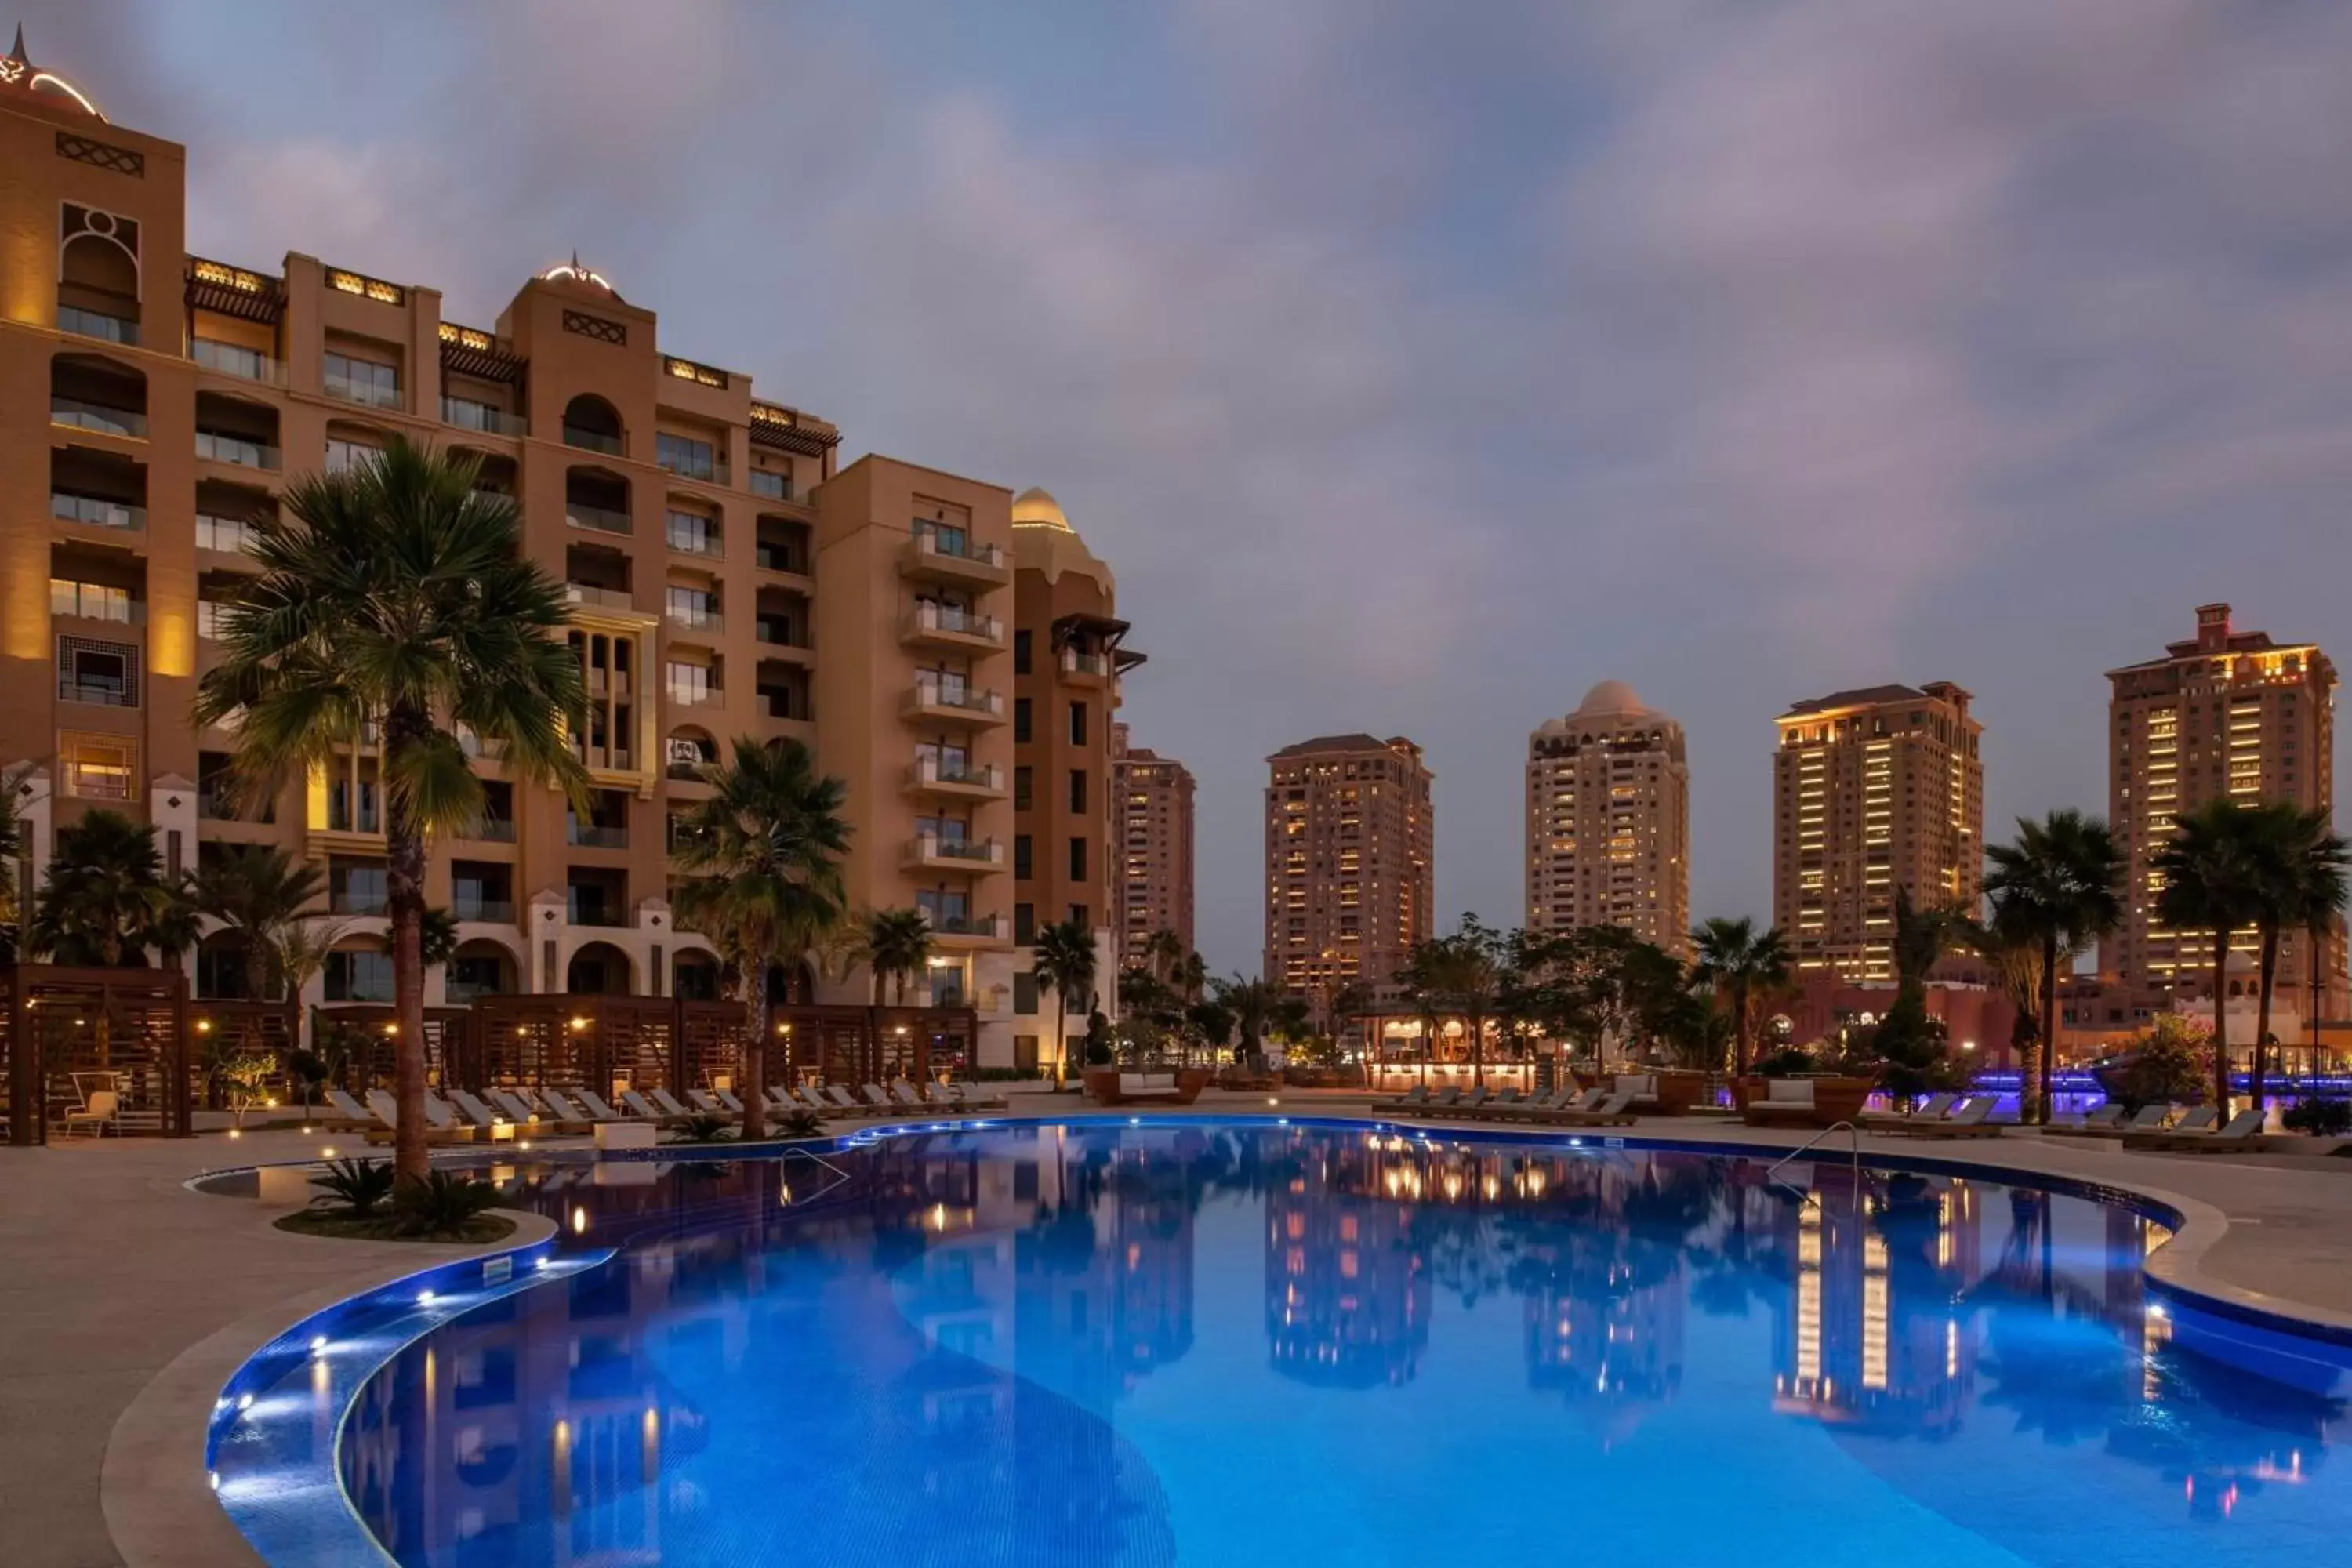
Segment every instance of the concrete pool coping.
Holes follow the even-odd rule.
[[[0,1309],[21,1331],[0,1350],[0,1385],[16,1381],[19,1418],[0,1423],[0,1516],[11,1520],[11,1568],[83,1568],[110,1561],[136,1568],[202,1568],[260,1561],[207,1492],[201,1456],[212,1399],[246,1356],[310,1312],[437,1262],[527,1246],[521,1235],[479,1249],[328,1240],[274,1231],[267,1209],[185,1192],[183,1182],[206,1170],[317,1157],[317,1138],[249,1131],[239,1145],[194,1142],[86,1145],[0,1158],[0,1253],[19,1247],[32,1267],[0,1281]],[[2285,1170],[2277,1163],[2080,1150],[2015,1132],[1985,1145],[1948,1147],[1864,1135],[1864,1160],[2000,1179],[2082,1185],[2164,1206],[2180,1217],[2175,1240],[2151,1256],[2147,1270],[2159,1287],[2352,1343],[2352,1192],[2336,1171]],[[1159,1107],[1149,1119],[1383,1121],[1362,1097],[1293,1093],[1270,1108],[1261,1094],[1204,1100],[1188,1110]],[[1767,1156],[1796,1149],[1803,1136],[1703,1121],[1684,1127],[1654,1119],[1628,1131],[1630,1145]],[[1416,1118],[1387,1122],[1401,1131],[1540,1142],[1562,1130]],[[988,1121],[1122,1121],[1131,1114],[1042,1095],[1022,1095],[1013,1113]],[[11,1194],[58,1187],[35,1173],[68,1176],[85,1199],[129,1205],[93,1222],[88,1202],[10,1203]],[[124,1376],[152,1367],[135,1385],[90,1388],[76,1364],[111,1352]],[[77,1275],[69,1254],[95,1230],[104,1242],[104,1279]],[[154,1310],[127,1323],[105,1298],[128,1293]],[[593,1153],[583,1142],[547,1144],[544,1153]],[[174,1296],[194,1269],[205,1288]]]

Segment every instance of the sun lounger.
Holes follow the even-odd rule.
[[[903,1079],[892,1080],[887,1091],[892,1102],[903,1108],[919,1110],[927,1108],[922,1097],[911,1084]]]
[[[677,1121],[690,1120],[698,1112],[680,1102],[664,1088],[654,1088],[646,1091],[646,1098],[666,1117]]]
[[[542,1088],[539,1092],[540,1100],[553,1115],[559,1124],[592,1129],[597,1121],[611,1119],[598,1117],[580,1104],[575,1104],[564,1092]]]
[[[712,1092],[707,1089],[697,1089],[687,1091],[688,1100],[697,1111],[706,1115],[721,1116],[728,1114],[728,1108],[721,1104]]]
[[[1469,1113],[1486,1119],[1504,1120],[1525,1112],[1528,1104],[1516,1086],[1506,1086],[1483,1103],[1471,1108]]]
[[[394,1098],[389,1091],[375,1089],[369,1092],[366,1101],[378,1124],[366,1129],[365,1137],[370,1143],[392,1142],[397,1136],[397,1105]],[[439,1127],[433,1124],[432,1105],[427,1101],[425,1136],[427,1142],[471,1142],[473,1128],[457,1126]],[[442,1107],[445,1116],[448,1109]]]
[[[1631,1090],[1620,1089],[1609,1093],[1594,1109],[1554,1111],[1540,1119],[1550,1124],[1571,1127],[1618,1126],[1633,1124],[1636,1119],[1630,1110],[1635,1095]]]
[[[2120,1117],[2095,1123],[2087,1116],[2082,1124],[2074,1126],[2051,1126],[2043,1129],[2043,1134],[2099,1139],[2121,1139],[2130,1134],[2161,1132],[2174,1110],[2170,1104],[2159,1103],[2144,1106],[2126,1119]]]
[[[2041,1129],[2044,1136],[2074,1137],[2100,1137],[2122,1134],[2128,1113],[2123,1105],[2109,1102],[2070,1122],[2054,1122]]]
[[[643,1093],[634,1089],[622,1092],[621,1104],[640,1120],[651,1121],[665,1124],[673,1123],[682,1119],[660,1111]]]
[[[645,1120],[635,1112],[615,1110],[611,1104],[591,1090],[582,1088],[576,1088],[567,1092],[596,1121],[602,1122],[620,1122]]]
[[[887,1094],[878,1085],[869,1083],[859,1086],[858,1094],[870,1108],[884,1111],[889,1111],[897,1109]]]
[[[2267,1113],[2251,1109],[2235,1114],[2221,1130],[2198,1131],[2177,1129],[2164,1132],[2130,1134],[2123,1140],[2125,1149],[2179,1152],[2243,1152],[2260,1148]],[[2217,1113],[2208,1110],[2204,1120],[2209,1128]]]
[[[1381,1111],[1407,1110],[1426,1105],[1430,1098],[1430,1089],[1426,1083],[1415,1086],[1404,1095],[1374,1101],[1372,1110]]]
[[[468,1091],[458,1089],[451,1091],[449,1098],[457,1111],[475,1127],[478,1131],[488,1132],[493,1127],[507,1123],[510,1119],[496,1110]]]
[[[1656,1074],[1620,1074],[1613,1075],[1610,1087],[1612,1091],[1624,1091],[1631,1094],[1630,1107],[1637,1112],[1654,1110],[1659,1106],[1658,1082]]]
[[[1896,1129],[1923,1122],[1943,1120],[1961,1098],[1957,1094],[1946,1092],[1933,1095],[1908,1113],[1890,1112],[1865,1112],[1862,1119],[1864,1125],[1871,1129]]]
[[[534,1105],[523,1099],[520,1090],[495,1089],[489,1092],[489,1098],[519,1123],[519,1130],[527,1128],[543,1136],[588,1131],[590,1124],[583,1119],[567,1122],[558,1112],[542,1105]]]
[[[1996,1102],[1992,1096],[1967,1099],[1947,1117],[1932,1120],[1916,1120],[1879,1130],[1903,1136],[1951,1139],[1995,1137],[2003,1134],[2003,1126],[1988,1120]]]
[[[1417,1115],[1439,1114],[1451,1111],[1461,1100],[1465,1090],[1458,1087],[1449,1087],[1443,1089],[1423,1104],[1412,1108],[1410,1113]]]
[[[318,1118],[319,1123],[329,1130],[360,1131],[375,1125],[375,1119],[371,1111],[340,1087],[326,1089],[323,1098],[335,1114]]]

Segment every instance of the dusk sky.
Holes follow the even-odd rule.
[[[2240,623],[2352,654],[2352,5],[2343,0],[1173,0],[1160,6],[894,1],[382,5],[19,0],[32,58],[77,79],[116,121],[189,144],[190,248],[272,271],[287,249],[444,292],[447,318],[488,326],[528,274],[576,251],[661,321],[664,349],[752,374],[760,393],[837,420],[846,458],[872,449],[1013,487],[1045,485],[1117,577],[1146,665],[1128,682],[1125,719],[1199,775],[1200,942],[1216,969],[1258,967],[1263,757],[1311,734],[1361,730],[1418,740],[1436,773],[1438,908],[1517,923],[1525,736],[1611,676],[1682,720],[1690,736],[1696,915],[1769,911],[1771,717],[1792,700],[1850,686],[1950,679],[1978,694],[1992,834],[2020,813],[2105,805],[2105,671],[2191,634],[2195,604],[2231,600]]]

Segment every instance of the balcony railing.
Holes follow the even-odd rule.
[[[145,522],[145,509],[141,506],[63,491],[52,490],[52,518],[94,526],[120,530],[142,530]]]
[[[515,906],[509,899],[473,898],[459,897],[453,900],[452,917],[460,921],[484,922],[510,925],[515,922]]]
[[[330,913],[360,916],[382,916],[388,912],[388,895],[381,891],[369,891],[344,889],[331,890],[330,896]]]
[[[515,824],[510,817],[486,817],[476,820],[461,830],[458,837],[472,841],[496,843],[511,843],[515,841]]]
[[[799,554],[789,547],[762,542],[755,550],[755,562],[760,569],[803,575],[806,574],[806,568],[799,563]]]
[[[992,839],[948,838],[927,834],[919,836],[908,842],[908,852],[911,858],[926,863],[947,862],[973,865],[992,865],[1002,863],[1002,845]]]
[[[144,624],[146,607],[143,601],[129,597],[124,591],[96,584],[51,579],[51,615],[129,625]]]
[[[574,527],[617,534],[630,534],[633,531],[632,518],[629,513],[576,501],[567,501],[567,521]]]
[[[941,709],[992,717],[1002,717],[1003,701],[1000,693],[928,679],[918,679],[910,693],[910,700],[915,706],[926,709]]]
[[[685,524],[674,515],[666,521],[665,535],[667,547],[674,552],[698,556],[717,557],[723,554],[723,538],[717,525],[703,525],[699,518]]]
[[[571,747],[573,756],[591,768],[619,771],[631,769],[633,765],[633,752],[626,746],[591,745],[575,739]]]
[[[723,632],[725,617],[719,610],[698,605],[673,603],[666,606],[666,616],[674,625],[683,629],[714,636]]]
[[[58,679],[58,698],[63,700],[93,705],[119,707],[134,707],[127,684],[120,680],[101,679],[60,673]]]
[[[445,395],[441,398],[441,416],[444,423],[457,428],[497,435],[520,437],[528,434],[528,422],[524,416],[471,399]]]
[[[938,786],[964,787],[1003,793],[1002,771],[994,764],[952,763],[932,757],[920,757],[909,770],[910,782],[919,786]]]
[[[792,490],[788,476],[772,471],[754,468],[747,476],[747,488],[754,494],[762,498],[782,500],[792,500]]]
[[[1074,648],[1066,647],[1060,650],[1058,658],[1059,667],[1063,674],[1083,674],[1107,679],[1111,674],[1111,661],[1108,655],[1081,651]]]
[[[284,366],[274,358],[260,352],[232,343],[198,338],[191,342],[191,357],[202,369],[269,385],[283,385]]]
[[[996,617],[935,603],[925,603],[918,605],[906,620],[905,628],[908,634],[939,634],[966,637],[998,645],[1002,640],[1002,624]]]
[[[195,518],[195,542],[198,548],[232,552],[250,552],[257,540],[258,530],[248,521],[198,512]]]
[[[969,538],[926,530],[916,532],[909,545],[915,561],[920,564],[950,569],[969,567],[981,574],[1001,574],[1006,569],[1003,549],[995,544],[971,542]]]
[[[633,595],[627,590],[610,588],[576,583],[566,583],[565,589],[567,599],[573,603],[622,610],[631,609],[634,605]]]
[[[80,308],[61,305],[58,311],[57,324],[59,331],[121,344],[135,346],[140,342],[139,324],[136,321]]]
[[[1010,941],[1010,921],[1003,915],[951,914],[924,910],[926,923],[934,935],[1000,941]]]
[[[567,820],[566,843],[575,847],[608,849],[624,849],[628,847],[629,836],[625,826],[609,826]]]
[[[629,922],[624,911],[606,908],[600,904],[584,904],[574,901],[567,907],[567,922],[574,926],[609,928],[625,927]]]
[[[371,407],[399,409],[404,405],[402,391],[397,384],[386,385],[369,379],[357,379],[330,372],[322,377],[322,389],[327,396]]]
[[[667,689],[668,700],[673,706],[685,707],[712,706],[723,703],[725,697],[724,689],[716,686],[697,686],[673,682]]]
[[[620,437],[590,430],[566,423],[562,429],[563,443],[569,447],[615,456],[624,455],[624,442]]]
[[[278,447],[247,438],[200,429],[194,435],[194,452],[198,458],[236,466],[272,470],[281,468],[281,458]]]
[[[149,429],[145,414],[54,395],[51,398],[51,424],[119,437],[144,439]]]

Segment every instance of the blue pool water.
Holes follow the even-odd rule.
[[[550,1568],[556,1564],[1230,1565],[1516,1563],[1547,1558],[1682,1564],[2214,1564],[2341,1562],[2352,1549],[2352,1474],[2329,1451],[2340,1405],[2184,1349],[2140,1269],[2159,1234],[2126,1209],[1978,1180],[1795,1166],[1796,1189],[1771,1184],[1759,1162],[1554,1144],[1409,1142],[1365,1131],[1201,1123],[1010,1128],[908,1137],[812,1161],[503,1171],[521,1202],[559,1216],[569,1246],[611,1260],[481,1304],[415,1342],[361,1387],[335,1450],[357,1516],[407,1568]]]

